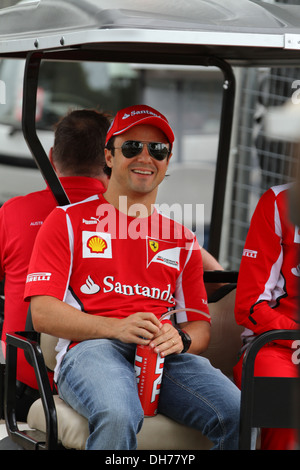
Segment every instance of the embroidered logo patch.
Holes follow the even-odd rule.
[[[173,268],[179,270],[180,263],[179,261],[181,248],[177,246],[177,244],[169,242],[162,240],[156,240],[148,238],[146,239],[147,245],[147,268],[152,262],[160,263]]]
[[[111,235],[112,234],[101,232],[82,231],[82,254],[83,258],[112,258]]]

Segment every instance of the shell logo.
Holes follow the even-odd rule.
[[[87,246],[90,250],[91,253],[103,253],[107,247],[107,244],[105,240],[104,239],[97,236],[93,236],[89,238],[87,242]]]

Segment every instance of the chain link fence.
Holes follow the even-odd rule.
[[[272,68],[270,69],[250,69],[242,70],[240,74],[240,93],[237,97],[238,107],[236,134],[237,138],[234,146],[232,184],[231,183],[230,215],[227,228],[228,236],[227,258],[225,262],[228,268],[238,270],[250,220],[259,198],[265,190],[272,186],[286,183],[292,181],[294,176],[294,144],[271,139],[266,135],[264,127],[264,117],[269,107],[282,105],[285,101],[291,98],[294,91],[293,83],[300,78],[300,68]]]
[[[300,78],[300,69],[273,69],[269,70],[251,70],[243,71],[242,84],[243,91],[240,100],[240,120],[237,132],[238,136],[235,159],[231,206],[229,250],[229,263],[232,269],[238,269],[245,239],[252,214],[258,200],[264,191],[272,186],[292,181],[293,177],[294,149],[291,143],[272,140],[267,137],[263,126],[264,116],[269,106],[275,106],[282,105],[286,100],[291,98],[293,82]]]
[[[252,214],[261,195],[270,187],[292,181],[294,177],[294,159],[295,149],[292,143],[269,139],[264,130],[264,117],[269,107],[281,105],[292,97],[295,90],[295,85],[300,78],[300,67],[290,67],[286,68],[274,67],[272,68],[248,68],[237,71],[238,81],[236,115],[233,136],[233,143],[231,159],[231,166],[232,170],[229,176],[226,214],[224,218],[224,235],[221,250],[220,260],[225,268],[235,270],[239,269],[242,253]],[[300,0],[282,0],[278,2],[268,0],[271,3],[283,3],[293,5],[300,5]]]

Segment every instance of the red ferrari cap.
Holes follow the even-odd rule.
[[[119,135],[123,133],[132,127],[136,125],[143,124],[147,124],[152,125],[160,129],[166,136],[170,144],[173,144],[174,140],[174,135],[166,117],[156,110],[146,105],[135,105],[123,109],[117,112],[116,116],[112,122],[107,134],[105,145],[109,141],[112,136]]]

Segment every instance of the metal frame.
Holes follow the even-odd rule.
[[[223,73],[224,80],[223,85],[223,96],[220,125],[218,149],[216,169],[210,233],[209,244],[209,252],[218,259],[220,243],[226,187],[226,178],[228,165],[231,135],[233,116],[235,92],[235,79],[232,68],[228,63],[215,57],[207,58],[198,58],[199,65],[212,66],[218,67]],[[29,53],[26,60],[24,75],[22,120],[22,128],[25,139],[35,161],[43,176],[53,193],[59,205],[65,205],[70,202],[53,168],[37,135],[35,120],[37,89],[40,63],[42,59],[47,60],[48,52],[38,53]],[[74,56],[77,57],[78,50],[74,50]],[[95,56],[95,60],[100,58]]]
[[[0,11],[0,57],[10,57],[27,58],[24,83],[23,132],[28,145],[44,178],[50,186],[59,205],[68,204],[68,199],[55,174],[36,134],[35,125],[35,108],[38,73],[41,60],[80,60],[97,61],[216,66],[222,70],[224,79],[222,109],[211,221],[210,237],[208,249],[217,259],[219,255],[233,114],[235,91],[235,79],[232,66],[299,64],[300,56],[299,36],[300,12],[290,5],[280,6],[245,0],[228,0],[225,6],[222,0],[215,0],[213,5],[201,0],[196,3],[177,1],[175,10],[171,12],[168,3],[162,4],[158,0],[142,3],[125,0],[114,0],[110,6],[105,0],[91,0],[87,2],[75,0],[62,0],[56,4],[56,16],[52,15],[53,6],[49,0],[40,0],[19,5]]]
[[[39,53],[29,53],[26,61],[24,73],[23,98],[22,121],[22,128],[24,137],[35,161],[40,171],[53,193],[53,194],[57,201],[58,205],[64,205],[69,204],[69,200],[56,174],[44,149],[37,135],[35,118],[36,114],[36,105],[39,70],[42,55]]]
[[[118,48],[120,55],[126,51],[142,51],[144,56],[154,49],[176,54],[186,55],[189,64],[191,54],[213,56],[241,65],[252,63],[280,63],[284,60],[295,61],[299,60],[299,30],[300,14],[296,7],[291,5],[279,5],[246,0],[227,0],[226,4],[221,0],[216,0],[212,3],[199,0],[197,2],[176,0],[176,8],[170,8],[171,2],[162,3],[158,0],[140,2],[127,0],[115,0],[109,4],[104,0],[90,0],[86,2],[79,0],[61,0],[55,4],[55,15],[53,15],[53,2],[46,0],[37,0],[0,11],[0,55],[26,57],[28,51],[64,49],[67,55],[68,50],[79,45],[84,53],[100,48],[111,53]]]
[[[82,22],[71,24],[72,18],[67,16],[65,26],[56,28],[47,15],[43,15],[44,25],[37,21],[34,14],[45,11],[51,2],[43,0],[0,11],[0,57],[26,58],[26,67],[24,80],[23,129],[24,137],[43,176],[49,185],[59,205],[68,204],[68,199],[37,136],[35,126],[35,106],[40,60],[89,60],[148,63],[216,66],[222,70],[224,77],[220,133],[212,212],[211,235],[208,250],[218,259],[222,223],[234,103],[235,85],[233,66],[245,66],[298,65],[300,57],[300,14],[290,6],[265,4],[242,0],[228,0],[225,6],[223,0],[215,0],[211,6],[208,2],[197,2],[198,23],[191,7],[189,17],[181,18],[167,11],[168,5],[163,5],[157,0],[149,2],[149,14],[142,8],[129,16],[134,7],[130,1],[114,1],[110,7],[105,0],[91,1],[86,6],[82,0],[62,0],[58,3],[55,18],[60,18],[60,10],[74,8],[78,14],[82,8]],[[253,17],[249,14],[249,25],[244,14],[242,24],[237,26],[235,14],[232,25],[229,16],[210,22],[201,16],[201,8],[217,8],[218,2],[223,13],[234,6],[236,11],[242,12],[244,6],[261,12],[270,22],[263,25],[260,17],[250,24]],[[6,398],[9,409],[7,419],[11,432],[17,437],[14,400],[9,392]],[[16,354],[11,343],[8,347],[8,359],[14,364],[11,370],[6,369],[6,381],[10,384],[16,367]],[[37,368],[38,345],[31,345],[28,350],[33,356]],[[47,446],[52,446],[55,439],[55,433],[49,439]],[[32,24],[39,25],[39,30],[29,29]],[[188,2],[178,2],[176,6],[184,7]],[[247,374],[254,370],[252,364]],[[52,420],[52,411],[47,419]],[[295,330],[292,335],[300,335]],[[243,400],[253,400],[244,396]]]
[[[4,412],[6,425],[8,434],[15,443],[28,450],[55,450],[61,448],[58,441],[57,422],[57,415],[49,380],[42,352],[37,339],[38,335],[34,332],[19,332],[12,334],[7,334],[7,347],[5,381],[4,389],[5,393],[4,398]],[[17,354],[18,348],[24,350],[29,356],[34,369],[43,406],[46,423],[46,434],[41,437],[39,433],[32,433],[19,430],[16,415],[16,382]]]

